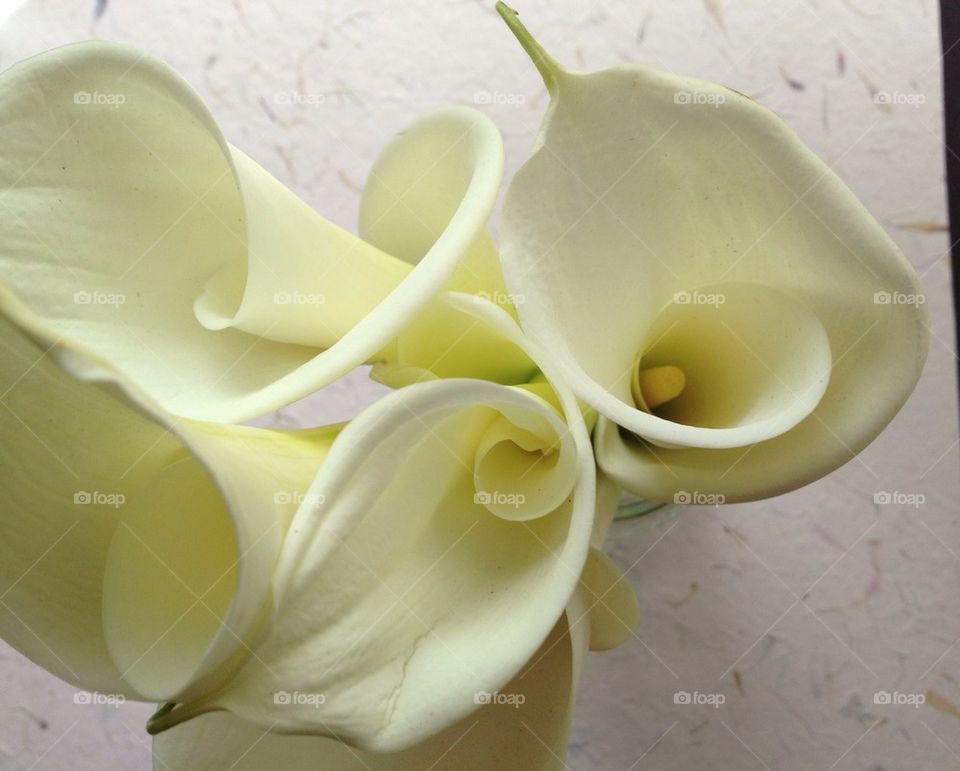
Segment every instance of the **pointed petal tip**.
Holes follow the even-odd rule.
[[[496,10],[524,49],[540,73],[546,87],[551,96],[555,96],[558,88],[559,77],[565,72],[564,68],[548,53],[529,31],[520,19],[517,11],[501,1],[496,3]]]

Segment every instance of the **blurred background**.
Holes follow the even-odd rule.
[[[766,502],[723,507],[679,508],[614,525],[607,548],[637,590],[644,617],[635,637],[616,651],[589,656],[578,700],[567,765],[571,769],[960,769],[960,496],[956,372],[943,169],[941,67],[937,4],[932,0],[514,0],[525,22],[559,61],[583,70],[631,61],[723,82],[776,110],[847,183],[901,246],[923,280],[930,314],[931,349],[926,371],[910,402],[880,438],[848,466],[807,488]],[[229,139],[328,218],[353,229],[360,189],[379,149],[419,113],[450,103],[474,105],[492,117],[505,135],[508,180],[528,153],[548,100],[538,76],[487,0],[353,2],[218,0],[203,3],[119,0],[29,0],[0,14],[0,68],[64,43],[97,37],[133,44],[170,63],[198,90]],[[0,650],[0,769],[150,769],[149,739],[143,729],[150,705],[75,705],[73,690],[3,645]],[[375,397],[379,390],[359,371],[272,419],[286,425],[346,419]],[[683,692],[712,695],[711,704],[684,703]]]

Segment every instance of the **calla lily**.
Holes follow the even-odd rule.
[[[153,738],[154,771],[260,771],[266,768],[282,768],[286,771],[400,771],[411,769],[432,769],[436,771],[497,768],[563,769],[574,685],[575,639],[587,630],[585,625],[568,633],[566,615],[532,658],[528,666],[501,691],[502,703],[488,703],[442,732],[406,750],[387,754],[358,749],[336,740],[314,736],[292,736],[275,733],[223,712],[204,715]]]
[[[595,644],[601,639],[609,644],[627,638],[637,621],[636,598],[617,568],[590,568],[593,561],[601,558],[598,550],[619,499],[617,487],[601,475],[598,479],[596,517],[587,567],[564,615],[521,672],[497,695],[477,694],[486,704],[440,733],[397,753],[378,753],[352,747],[341,741],[315,736],[294,736],[279,734],[225,712],[202,715],[153,738],[154,771],[250,771],[277,766],[294,771],[313,769],[320,763],[331,771],[397,771],[415,768],[446,769],[523,767],[547,770],[565,768],[566,746],[574,698],[586,649],[605,649]],[[603,580],[593,583],[590,578],[603,575]]]
[[[442,379],[393,392],[346,426],[292,433],[173,419],[105,360],[95,360],[83,347],[39,322],[7,292],[2,293],[5,448],[25,465],[14,469],[3,515],[6,587],[3,635],[40,664],[82,686],[173,702],[159,712],[149,727],[157,732],[208,711],[223,708],[273,731],[334,736],[374,751],[403,751],[439,733],[477,709],[477,693],[499,691],[523,670],[566,608],[578,608],[579,634],[605,648],[612,619],[629,630],[636,619],[633,595],[611,590],[620,577],[597,556],[598,510],[613,511],[609,482],[599,504],[589,436],[574,397],[545,383],[511,388],[479,380]],[[534,351],[505,311],[462,294],[452,299],[518,346]],[[95,517],[77,517],[77,478],[94,487]],[[101,385],[74,378],[60,362],[110,379]],[[44,491],[39,515],[30,497]],[[50,468],[53,446],[63,470]],[[555,712],[563,735],[567,711]],[[45,439],[30,424],[50,431]],[[58,560],[43,560],[56,547]]]
[[[503,270],[510,291],[526,300],[518,308],[523,329],[556,357],[565,383],[600,414],[595,441],[599,465],[622,486],[647,499],[667,501],[698,490],[733,501],[773,496],[810,482],[846,462],[875,438],[911,393],[924,363],[927,338],[922,292],[914,272],[888,236],[841,181],[776,115],[743,95],[716,84],[638,66],[622,66],[589,74],[574,74],[555,62],[529,33],[502,2],[497,7],[538,68],[552,97],[534,152],[514,178],[506,196],[500,230]]]
[[[527,382],[538,369],[523,349],[491,328],[483,319],[435,296],[400,332],[389,347],[381,352],[372,377],[398,388],[410,379],[466,376],[513,384]],[[424,176],[423,169],[430,169],[443,149],[427,135],[416,145],[402,138],[386,149],[374,165],[360,201],[359,236],[366,242],[412,266],[420,263],[454,216],[450,208],[459,201],[458,188],[464,182],[456,180],[443,186],[433,175]],[[489,232],[480,228],[470,246],[459,253],[454,272],[444,288],[452,292],[472,294],[477,302],[492,302],[516,319],[516,310],[504,283],[498,253]],[[405,191],[398,202],[397,190]]]
[[[222,689],[158,714],[150,727],[155,733],[211,710],[227,710],[247,721],[278,732],[327,735],[376,752],[399,752],[434,735],[476,710],[475,694],[504,688],[536,651],[564,611],[587,566],[595,520],[595,470],[587,431],[576,400],[559,386],[550,392],[563,414],[537,393],[541,386],[507,387],[479,380],[434,380],[391,393],[366,410],[342,431],[322,467],[290,529],[274,578],[275,611],[270,631],[241,670]],[[481,306],[460,294],[461,307],[524,348],[531,350],[508,315],[490,302]]]
[[[419,339],[428,332],[408,331],[399,347],[395,339],[441,288],[484,284],[483,269],[492,276],[488,293],[503,286],[485,228],[502,173],[502,144],[495,126],[479,112],[462,107],[432,112],[400,134],[377,161],[363,199],[363,238],[358,238],[320,217],[242,152],[228,144],[197,95],[167,65],[143,53],[111,43],[89,42],[60,48],[19,63],[0,75],[0,280],[31,314],[96,354],[81,364],[107,359],[167,412],[196,419],[235,422],[255,417],[310,393],[365,361],[392,361],[394,366],[431,364],[444,354]],[[471,360],[482,362],[477,375],[514,383],[535,368],[516,350],[501,367],[489,356],[449,358],[441,374],[470,375]],[[482,328],[462,327],[455,341],[490,349]],[[96,379],[100,374],[73,361],[74,375]]]
[[[57,360],[109,374],[112,367],[30,318],[17,314],[10,296],[0,290],[0,433],[3,437],[4,496],[0,508],[0,635],[44,668],[79,687],[149,700],[182,700],[223,684],[261,631],[270,609],[270,579],[288,523],[337,434],[338,428],[285,432],[173,419],[114,369],[110,383],[97,384],[74,379]]]

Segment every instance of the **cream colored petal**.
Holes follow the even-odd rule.
[[[578,461],[576,449],[573,443],[560,441],[556,423],[547,420],[523,421],[503,415],[496,418],[486,429],[476,448],[473,460],[474,486],[488,510],[507,520],[526,521],[544,516],[562,505],[570,493],[570,480],[576,478]]]
[[[401,381],[396,378],[405,370],[415,368],[430,373],[435,377],[472,377],[505,384],[515,384],[527,382],[536,373],[536,366],[518,346],[510,343],[481,321],[436,299],[427,305],[402,331],[396,339],[395,348],[384,357],[384,364],[376,366],[372,375],[388,385],[398,388]],[[490,293],[476,295],[482,302]]]
[[[468,175],[455,166],[461,155],[456,145],[452,153],[443,153],[444,139],[439,150],[433,145],[437,140],[430,135],[405,133],[374,163],[361,200],[359,230],[361,237],[385,252],[417,266],[449,227]],[[474,377],[507,384],[526,382],[537,369],[520,348],[506,341],[474,317],[455,310],[441,301],[429,303],[400,333],[394,347],[384,357],[391,367],[377,369],[375,377],[396,374],[392,367],[424,369],[440,377]],[[514,302],[523,299],[510,296],[506,290],[496,248],[488,232],[481,226],[462,254],[444,289],[469,293],[497,304],[515,316]],[[383,381],[396,386],[400,381]]]
[[[621,493],[619,486],[602,472],[598,472],[597,479],[597,500],[595,517],[594,532],[591,539],[591,546],[597,549],[601,549],[620,503]]]
[[[249,258],[226,265],[197,304],[198,317],[209,327],[220,328],[231,325],[271,339],[324,348],[330,361],[359,349],[370,359],[396,336],[413,315],[469,261],[469,276],[497,289],[502,283],[485,229],[502,171],[502,149],[498,131],[482,113],[466,108],[449,108],[431,112],[397,135],[374,163],[361,206],[361,238],[351,235],[322,220],[265,172],[237,151],[233,151],[246,210],[263,214],[248,227]],[[283,272],[260,255],[284,254]],[[426,220],[432,224],[428,239],[418,230]]]
[[[645,443],[622,433],[615,424],[605,418],[600,419],[594,434],[595,454],[600,467],[623,488],[644,499],[668,503],[713,505],[758,500],[781,495],[825,476],[854,457],[862,447],[848,444],[832,428],[827,416],[815,414],[788,433],[766,442],[741,448],[718,450],[687,448],[668,449]]]
[[[687,434],[708,447],[738,446],[781,435],[805,419],[820,402],[830,379],[832,358],[828,336],[816,315],[786,294],[758,284],[720,284],[709,293],[718,300],[715,305],[672,302],[659,313],[648,334],[650,342],[632,374],[666,365],[678,367],[685,377],[685,385],[680,395],[656,409],[656,418],[670,429],[669,442],[659,437],[646,437],[649,441],[668,446],[684,445]],[[615,419],[627,424],[635,409],[618,402]]]
[[[374,380],[392,388],[397,389],[417,383],[439,379],[437,375],[430,371],[421,367],[410,365],[403,365],[385,360],[375,363],[370,371],[370,377]]]
[[[337,426],[293,432],[186,422],[174,428],[196,460],[167,467],[142,491],[111,544],[105,569],[103,612],[107,645],[126,678],[143,695],[156,701],[184,701],[221,685],[228,673],[205,662],[229,661],[234,668],[250,657],[252,644],[269,608],[271,579],[282,541],[295,510],[311,503],[307,490],[341,427]],[[180,686],[177,675],[189,660],[188,651],[200,651],[203,664]],[[218,511],[216,522],[199,521],[196,511]],[[144,586],[157,588],[144,594]],[[216,566],[208,563],[217,554]]]
[[[632,65],[584,75],[567,72],[544,53],[508,10],[501,9],[545,76],[552,101],[534,153],[515,177],[507,194],[501,225],[501,254],[508,287],[526,298],[518,310],[524,330],[553,353],[573,391],[608,418],[654,444],[720,449],[757,447],[757,477],[745,478],[742,496],[795,487],[838,466],[870,442],[899,409],[917,380],[927,350],[923,298],[916,276],[888,236],[837,177],[777,116],[749,99],[718,85]],[[677,419],[707,422],[683,423],[635,408],[629,387],[637,359],[654,350],[657,363],[669,363],[673,352],[704,376],[722,372],[728,382],[715,390],[708,379],[678,407]],[[704,473],[708,489],[733,487],[719,480],[736,451],[659,451],[654,445],[642,458],[661,457],[682,478],[691,462]],[[600,457],[605,469],[621,484],[646,496],[653,460],[631,471],[623,460],[614,473]],[[792,470],[775,462],[766,481],[762,458],[768,445],[793,449]],[[823,364],[829,354],[830,378],[827,386]],[[705,321],[714,310],[718,325]]]
[[[326,350],[338,344],[410,274],[410,265],[381,251],[321,217],[283,185],[238,149],[230,146],[230,156],[246,222],[246,251],[236,250],[207,284],[194,306],[197,318],[207,328],[217,330],[231,327],[272,340]],[[363,335],[353,334],[358,343]],[[371,343],[366,343],[369,358]]]
[[[312,736],[294,736],[272,733],[224,712],[205,715],[153,738],[154,771],[260,771],[267,768],[281,768],[285,771],[402,771],[427,768],[433,771],[496,771],[515,768],[546,770],[565,768],[566,745],[574,684],[573,650],[565,619],[561,619],[521,673],[500,691],[502,703],[484,705],[439,734],[402,752],[383,754],[356,749],[332,739]]]
[[[270,580],[286,526],[334,437],[333,429],[292,433],[173,420],[115,372],[113,383],[96,384],[76,380],[57,364],[58,359],[79,362],[86,354],[70,348],[31,320],[0,314],[0,429],[4,492],[0,511],[0,633],[10,644],[56,675],[81,687],[152,700],[185,698],[205,688],[217,687],[247,653],[270,607]],[[95,362],[96,370],[108,372],[108,364]]]
[[[638,602],[632,587],[621,571],[608,556],[595,547],[590,554],[581,580],[590,616],[590,649],[601,651],[616,648],[630,638],[640,621],[640,612]]]
[[[285,732],[333,735],[375,751],[400,751],[452,725],[475,709],[474,693],[503,688],[541,644],[571,596],[586,560],[594,513],[594,470],[583,422],[569,429],[552,407],[527,392],[481,381],[445,380],[420,384],[394,393],[377,402],[344,429],[309,493],[316,505],[302,508],[292,524],[276,576],[277,611],[273,628],[245,666],[221,692],[179,707],[153,729],[219,706],[243,718]],[[566,494],[556,509],[530,521],[514,522],[490,512],[474,483],[473,461],[483,436],[500,414],[523,429],[552,430],[551,444],[569,444],[579,461],[565,478]]]
[[[432,173],[447,184],[449,220],[416,269],[326,222],[239,151],[229,147],[196,93],[165,64],[142,53],[110,43],[92,42],[60,48],[13,66],[0,79],[0,280],[37,319],[113,364],[171,412],[193,418],[238,421],[259,415],[307,394],[379,353],[437,290],[451,278],[461,257],[485,226],[499,184],[502,161],[500,136],[487,118],[466,108],[434,112],[407,130],[443,158]],[[73,371],[80,377],[97,378],[88,363]],[[405,163],[412,169],[422,160],[418,155]]]
[[[640,613],[637,598],[628,580],[608,556],[601,549],[607,532],[612,522],[620,501],[620,488],[603,473],[598,473],[596,511],[590,553],[579,584],[567,608],[567,614],[575,640],[574,645],[582,654],[574,659],[579,662],[587,649],[601,651],[617,647],[628,639],[639,623]],[[579,683],[579,671],[575,680]]]

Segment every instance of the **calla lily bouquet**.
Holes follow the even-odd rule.
[[[429,113],[397,135],[374,163],[360,203],[359,233],[349,233],[318,215],[223,136],[197,95],[161,61],[102,41],[67,46],[14,65],[0,77],[0,290],[3,498],[0,507],[0,633],[37,664],[82,689],[162,704],[148,724],[159,769],[546,768],[561,767],[574,692],[585,651],[613,648],[630,636],[640,617],[630,585],[600,547],[623,490],[649,503],[715,503],[756,500],[793,490],[837,469],[874,439],[910,395],[925,361],[926,331],[921,290],[908,262],[844,184],[770,111],[724,86],[632,65],[575,75],[553,60],[502,2],[497,8],[542,75],[552,100],[532,154],[508,186],[496,243],[487,229],[501,182],[502,146],[496,126],[478,111],[458,106]],[[393,391],[346,424],[289,431],[243,424],[317,390],[365,362]]]

